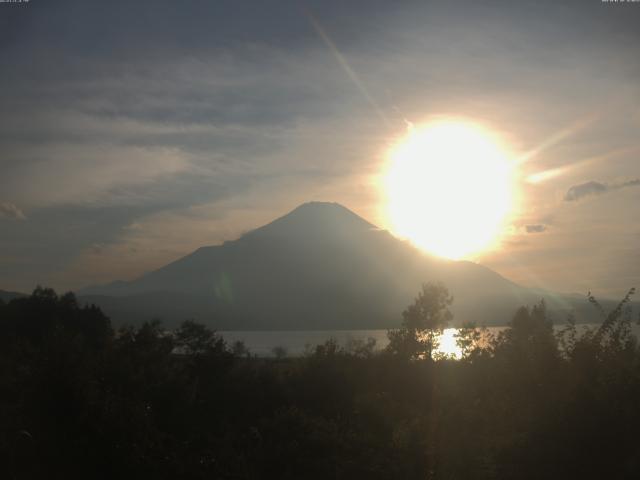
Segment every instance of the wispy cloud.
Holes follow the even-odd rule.
[[[5,202],[0,202],[0,218],[16,220],[26,220],[26,217],[22,211],[15,205],[11,203]]]
[[[631,187],[640,186],[640,179],[635,179],[629,181],[611,184],[607,184],[595,181],[591,181],[576,185],[570,187],[566,193],[564,199],[566,201],[576,201],[585,197],[599,195],[624,188]]]
[[[539,196],[526,202],[534,210],[549,197],[543,179],[569,173],[576,184],[574,172],[566,169],[568,159],[585,158],[595,152],[636,145],[636,126],[627,110],[638,110],[627,100],[638,96],[637,16],[594,5],[568,8],[548,0],[525,6],[516,2],[407,2],[401,6],[386,0],[304,0],[314,17],[302,15],[299,0],[276,2],[171,2],[167,0],[112,2],[107,9],[95,8],[102,0],[33,2],[25,9],[12,9],[0,24],[0,60],[11,67],[0,78],[0,192],[10,206],[2,204],[1,253],[0,284],[17,289],[47,280],[43,273],[64,271],[70,262],[91,253],[91,268],[69,274],[69,284],[80,285],[119,261],[129,276],[188,252],[195,245],[233,237],[314,196],[344,203],[358,211],[375,211],[381,194],[370,178],[378,174],[388,145],[404,126],[403,117],[418,123],[434,115],[461,115],[479,119],[502,131],[517,153],[528,150],[527,172],[536,173],[527,188]],[[518,233],[533,233],[551,223],[537,214],[518,221]],[[616,159],[619,175],[636,175],[637,162],[631,151]],[[553,235],[540,235],[535,243],[553,242]],[[175,238],[169,253],[164,252],[168,237]],[[154,261],[139,263],[141,251]],[[224,221],[210,216],[213,211],[224,213]],[[122,256],[134,244],[139,253]],[[586,178],[599,178],[600,172],[589,171]],[[621,106],[610,101],[612,96],[623,98]],[[609,110],[615,110],[608,122],[601,121]],[[598,120],[590,123],[590,112],[598,112]],[[140,225],[134,236],[131,225]]]
[[[547,230],[547,229],[546,225],[540,224],[532,224],[530,225],[526,225],[525,228],[527,233],[541,233]]]

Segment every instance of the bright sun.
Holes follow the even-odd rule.
[[[487,131],[475,124],[457,121],[441,121],[410,129],[409,133],[389,151],[389,166],[385,178],[388,215],[392,230],[398,235],[408,239],[417,246],[437,255],[457,259],[470,255],[488,247],[498,236],[504,219],[512,206],[512,172],[511,163],[495,137]]]

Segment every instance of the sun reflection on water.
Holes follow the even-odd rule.
[[[438,348],[434,351],[435,356],[451,358],[458,359],[462,357],[462,352],[461,348],[457,345],[456,338],[457,328],[449,328],[444,330],[442,334],[439,338],[439,343]]]

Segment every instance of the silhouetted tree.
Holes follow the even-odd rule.
[[[279,361],[246,356],[245,349],[234,345],[229,349],[219,334],[190,320],[171,333],[158,320],[121,328],[114,334],[100,309],[81,306],[75,296],[38,288],[30,297],[15,299],[0,307],[0,461],[2,478],[136,478],[339,479],[537,479],[541,478],[618,479],[635,478],[640,470],[640,408],[640,349],[631,327],[630,292],[610,314],[602,310],[603,324],[583,330],[572,321],[556,336],[544,303],[518,309],[504,332],[491,339],[484,331],[467,324],[457,338],[467,355],[463,361],[431,357],[437,334],[447,325],[451,297],[443,286],[425,285],[413,305],[406,309],[391,352],[415,359],[409,363],[397,355],[376,353],[373,342],[353,341],[342,347],[334,338],[309,350],[306,355]]]
[[[389,340],[388,351],[410,358],[423,358],[432,359],[432,354],[438,345],[438,339],[444,329],[453,318],[449,308],[453,302],[453,298],[446,287],[440,283],[425,283],[415,300],[402,314],[402,325],[400,329],[388,331]]]
[[[237,340],[232,343],[231,347],[231,351],[235,357],[250,357],[251,355],[250,350],[249,350],[244,342],[240,340]]]
[[[281,360],[285,358],[288,354],[287,349],[283,346],[274,346],[271,351],[273,355],[277,360]]]
[[[458,328],[455,334],[456,345],[460,350],[461,359],[466,360],[473,360],[482,355],[489,355],[490,347],[494,339],[486,327],[478,328],[473,322],[467,322]]]
[[[185,320],[174,333],[174,340],[177,347],[181,349],[181,353],[188,355],[197,356],[216,354],[221,354],[226,352],[226,344],[223,338],[207,327],[192,320]]]
[[[518,361],[527,362],[531,365],[541,365],[556,361],[559,356],[557,340],[553,328],[553,323],[548,315],[545,301],[539,303],[530,308],[522,306],[518,309],[506,329],[499,334],[495,342],[494,347],[500,354],[509,355],[512,361]]]

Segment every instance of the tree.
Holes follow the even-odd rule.
[[[274,357],[278,360],[280,360],[284,359],[287,355],[288,354],[287,349],[283,346],[276,346],[272,348],[272,353]]]
[[[548,314],[545,302],[542,300],[531,308],[523,306],[519,308],[510,322],[509,327],[498,335],[494,347],[497,354],[507,354],[511,362],[519,360],[529,363],[534,366],[539,365],[548,366],[549,362],[555,362],[559,356],[557,341],[553,328],[553,323]]]
[[[402,314],[403,318],[401,328],[396,330],[389,330],[388,337],[390,342],[387,348],[390,352],[410,358],[423,358],[432,359],[432,354],[438,345],[438,339],[453,317],[449,309],[453,302],[453,298],[446,287],[441,283],[425,283],[414,301]]]
[[[222,338],[206,326],[198,323],[193,320],[184,320],[174,334],[175,344],[181,349],[181,353],[192,356],[215,355],[222,355],[226,353],[226,344]]]

